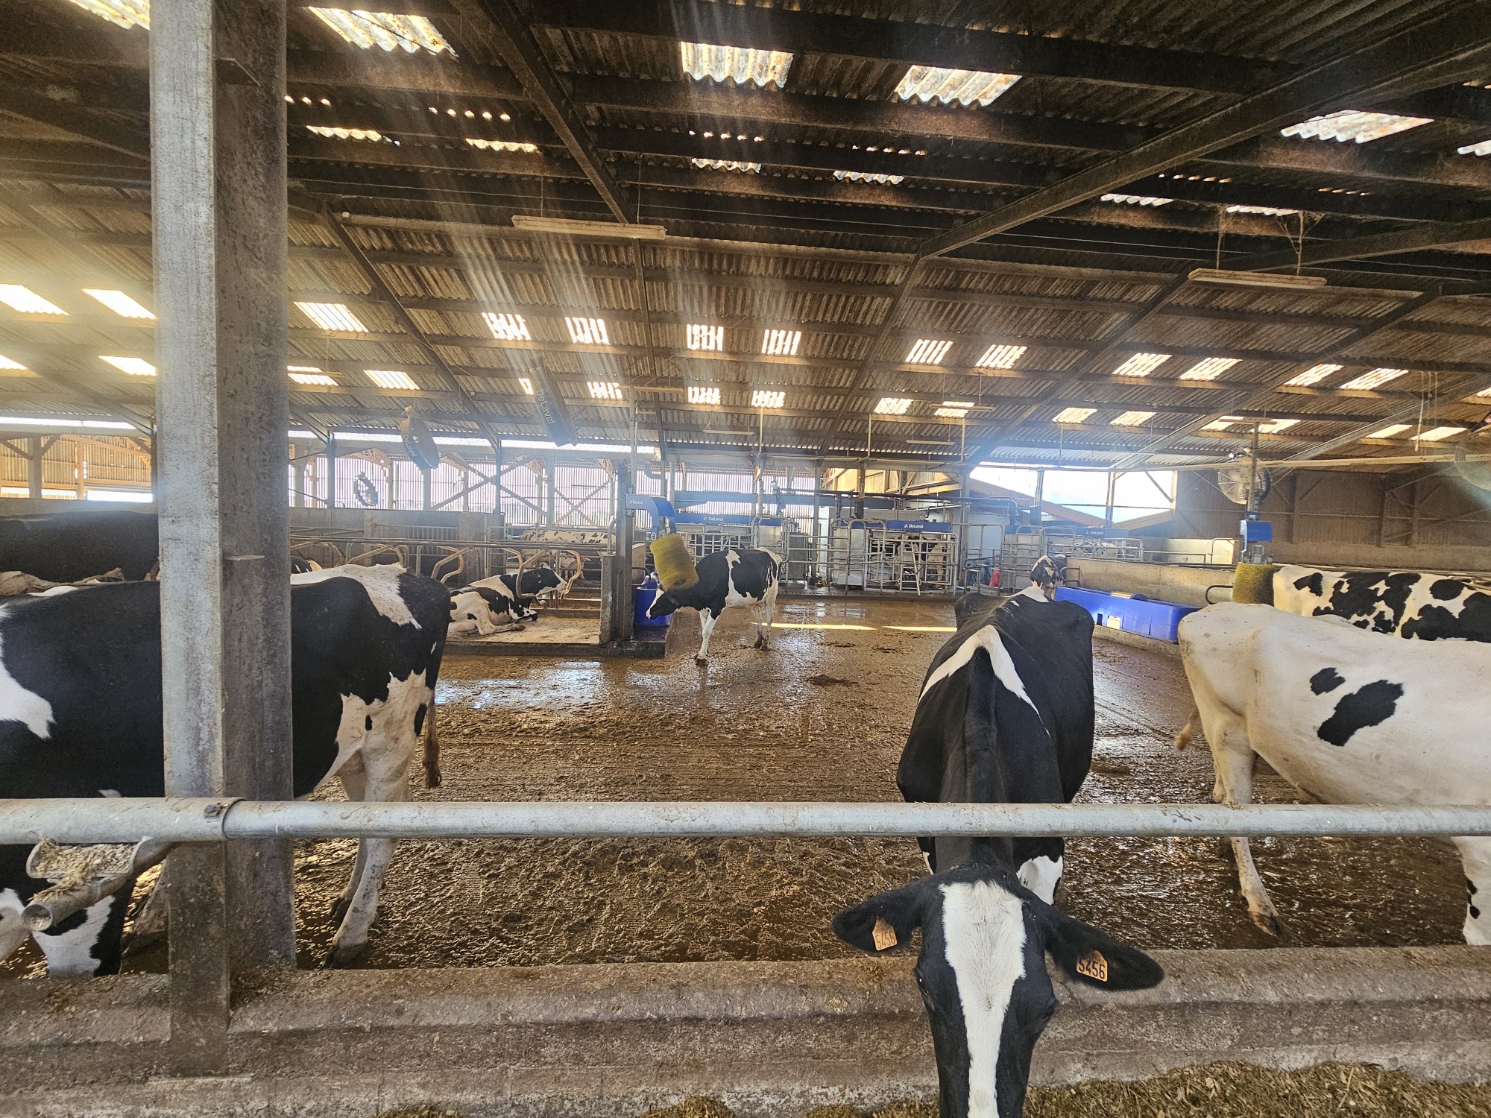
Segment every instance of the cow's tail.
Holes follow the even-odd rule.
[[[1186,723],[1176,735],[1174,739],[1174,745],[1177,750],[1184,750],[1192,743],[1196,734],[1201,728],[1199,708],[1194,707]]]
[[[440,749],[436,723],[436,702],[432,695],[425,722],[423,738],[423,759],[425,774],[425,788],[435,789],[441,786],[443,778],[439,763]]]

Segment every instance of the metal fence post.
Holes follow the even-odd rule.
[[[288,518],[284,476],[287,423],[285,0],[157,0],[150,33],[152,162],[160,452],[162,670],[167,792],[174,795],[290,796]],[[222,846],[188,845],[172,856],[170,867],[172,1047],[180,1072],[203,1074],[225,1071],[230,987],[235,973],[295,960],[289,843],[259,840]]]

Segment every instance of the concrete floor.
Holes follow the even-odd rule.
[[[755,652],[749,611],[729,610],[716,629],[710,666],[695,667],[688,630],[675,635],[686,653],[657,661],[604,661],[450,655],[439,686],[445,786],[416,799],[634,799],[897,800],[894,771],[927,664],[952,629],[950,604],[821,599],[782,602],[774,649]],[[925,872],[911,840],[746,840],[410,842],[402,846],[390,871],[365,966],[506,966],[563,963],[814,959],[852,955],[828,930],[833,912]],[[1464,885],[1452,850],[1431,840],[1325,840],[1268,840],[1254,848],[1295,947],[1458,943]],[[1069,912],[1147,948],[1264,947],[1276,943],[1254,930],[1235,891],[1235,874],[1213,840],[1101,839],[1070,842],[1061,902]],[[1098,734],[1094,770],[1080,798],[1100,801],[1201,802],[1208,798],[1213,776],[1205,747],[1177,754],[1169,740],[1191,707],[1178,660],[1101,641],[1096,646]],[[304,964],[318,963],[333,930],[327,913],[352,866],[353,842],[329,841],[301,846],[298,891]],[[1261,776],[1261,793],[1270,802],[1290,802],[1292,791],[1275,776]],[[27,949],[0,974],[37,973],[39,960]],[[165,955],[155,952],[136,963],[145,970],[162,967]]]

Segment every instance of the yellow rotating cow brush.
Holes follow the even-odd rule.
[[[1236,568],[1231,599],[1235,602],[1273,604],[1273,577],[1276,567],[1272,564],[1259,564],[1239,563]]]
[[[658,537],[649,545],[654,561],[655,568],[664,591],[669,592],[688,589],[698,583],[699,577],[686,542],[681,535],[675,533]]]

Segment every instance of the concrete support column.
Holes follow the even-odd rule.
[[[43,440],[39,437],[33,436],[26,439],[27,455],[27,474],[28,496],[32,499],[41,499],[43,495],[43,475],[42,470],[43,452]]]
[[[163,702],[167,795],[289,798],[292,793],[289,686],[288,516],[285,495],[287,269],[284,0],[157,0],[150,35],[153,210],[157,330]],[[235,976],[270,964],[294,964],[294,938],[289,843],[260,842],[183,848],[170,858],[171,1048],[178,1072],[220,1074],[225,1068],[230,991]]]
[[[334,431],[329,431],[326,443],[327,483],[327,497],[326,508],[331,509],[337,508],[337,443]]]

